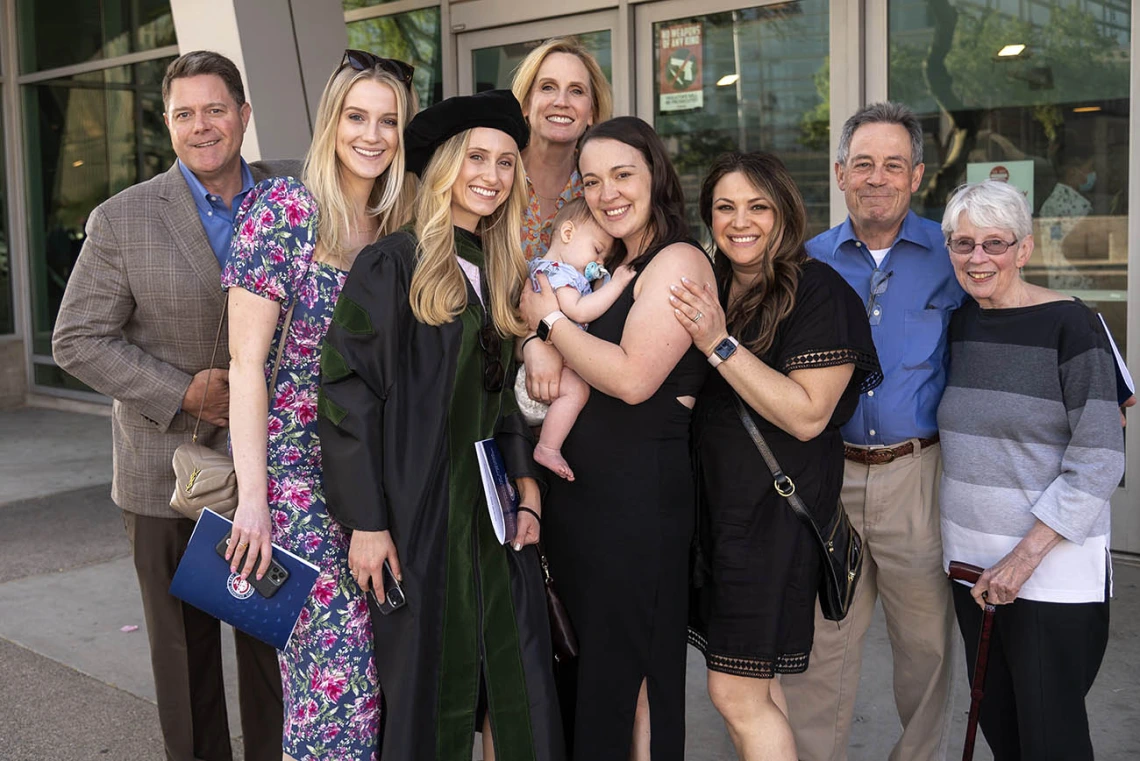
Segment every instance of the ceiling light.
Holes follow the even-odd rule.
[[[721,77],[715,84],[720,87],[729,86],[734,84],[740,79],[739,74],[733,73]]]
[[[1090,113],[1102,111],[1102,107],[1098,106],[1086,106],[1084,107],[1079,107],[1072,109],[1073,113]]]
[[[997,53],[998,57],[1018,57],[1026,48],[1026,44],[1010,44],[1005,46]]]
[[[72,163],[73,168],[77,168],[83,166],[85,162],[84,161],[80,159],[81,160],[77,160]]]

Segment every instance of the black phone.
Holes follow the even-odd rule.
[[[283,585],[289,577],[289,573],[287,569],[271,557],[270,565],[263,577],[259,581],[254,574],[250,575],[247,580],[252,587],[265,598],[271,598]],[[230,539],[230,533],[227,533],[216,546],[216,553],[224,560]]]
[[[388,561],[384,561],[382,572],[382,579],[384,595],[383,600],[376,594],[374,589],[369,590],[368,594],[372,597],[380,613],[386,615],[404,606],[406,601],[401,585],[392,572]]]

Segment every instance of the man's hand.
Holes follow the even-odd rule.
[[[228,369],[215,368],[211,370],[201,370],[194,376],[182,400],[182,411],[198,416],[198,411],[204,396],[205,403],[199,418],[210,424],[221,427],[228,427],[229,398]],[[209,374],[209,384],[207,388],[207,378]]]
[[[1137,399],[1135,395],[1133,395],[1121,405],[1120,410],[1122,427],[1126,427],[1127,421],[1125,410],[1137,404]]]

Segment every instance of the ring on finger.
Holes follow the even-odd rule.
[[[699,321],[703,316],[703,313],[698,311],[697,315],[692,320],[694,323]]]

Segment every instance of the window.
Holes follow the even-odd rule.
[[[776,154],[787,166],[806,200],[810,236],[828,228],[831,163],[829,156],[829,7],[827,0],[798,0],[786,3],[679,18],[652,13],[652,69],[638,73],[639,79],[651,77],[652,87],[638,90],[651,98],[652,123],[666,145],[681,177],[693,232],[704,231],[697,210],[700,183],[714,157],[726,151],[764,151]]]
[[[926,134],[924,183],[912,201],[915,212],[939,221],[949,194],[961,183],[996,177],[1012,183],[1026,194],[1034,213],[1035,252],[1024,272],[1027,280],[1075,295],[1102,312],[1122,352],[1125,344],[1128,252],[1128,221],[1130,10],[1127,0],[1028,0],[997,5],[971,0],[889,0],[889,98],[909,104],[923,121]]]
[[[404,61],[416,67],[413,82],[423,108],[443,99],[443,83],[441,53],[440,9],[436,6],[400,13],[379,15],[356,20],[358,14],[351,14],[347,20],[349,47],[368,51],[379,56]],[[345,0],[345,8],[378,4],[361,0]]]
[[[21,71],[27,73],[87,63],[176,44],[170,0],[17,0]]]

